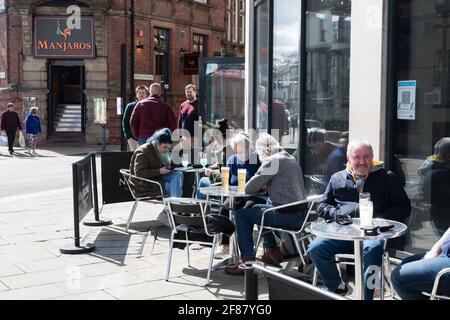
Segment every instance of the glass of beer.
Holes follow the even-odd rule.
[[[238,169],[238,192],[241,193],[245,193],[245,189],[246,179],[247,171],[244,167],[244,169]]]
[[[222,188],[224,191],[228,192],[229,188],[229,182],[230,172],[230,168],[225,166],[221,168],[221,172]]]

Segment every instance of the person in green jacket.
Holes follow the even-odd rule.
[[[123,116],[122,123],[122,127],[129,146],[130,151],[134,151],[138,148],[137,138],[134,137],[130,126],[130,119],[135,107],[139,101],[146,99],[149,95],[149,89],[144,85],[140,85],[135,89],[136,97],[136,101],[132,102],[127,105]]]
[[[158,182],[162,185],[163,192],[170,197],[182,197],[183,177],[182,172],[172,170],[171,154],[170,149],[172,145],[171,132],[167,127],[158,131],[141,146],[135,151],[131,159],[130,166],[130,173],[138,177],[151,180]],[[158,185],[150,183],[137,179],[131,178],[129,182],[139,196],[160,197],[161,191]]]

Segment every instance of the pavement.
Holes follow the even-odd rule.
[[[93,243],[97,249],[90,254],[74,255],[62,255],[58,248],[73,243],[74,234],[73,207],[70,166],[67,168],[66,182],[56,189],[48,189],[45,183],[36,183],[33,192],[3,194],[0,198],[0,300],[21,299],[59,299],[128,300],[132,299],[223,300],[244,298],[244,278],[239,276],[230,276],[219,270],[212,272],[212,281],[209,286],[205,286],[208,261],[210,249],[196,245],[191,245],[191,268],[187,263],[186,250],[174,249],[171,272],[169,282],[164,281],[168,251],[169,228],[161,229],[153,250],[154,239],[151,228],[162,209],[161,205],[143,203],[139,205],[129,233],[124,232],[124,226],[132,207],[132,202],[106,205],[102,208],[101,217],[113,220],[113,225],[104,227],[87,227],[81,224],[82,243]],[[6,148],[0,146],[0,170],[4,177],[7,172],[30,163],[37,172],[46,159],[58,158],[67,162],[76,161],[83,155],[101,149],[96,146],[71,146],[47,147],[38,150],[39,157],[28,156],[23,149],[17,148],[17,155],[10,157]],[[260,287],[261,299],[267,299],[267,286],[262,282]],[[51,172],[40,172],[44,178],[53,176]],[[119,146],[108,146],[108,151],[119,150]],[[9,186],[18,182],[6,181]],[[101,202],[101,185],[98,196]],[[93,218],[92,211],[87,217]]]
[[[81,243],[92,243],[97,247],[93,253],[77,255],[65,255],[60,253],[60,248],[73,243],[74,229],[70,163],[77,161],[90,152],[101,150],[98,146],[45,146],[38,150],[39,157],[28,156],[23,149],[17,149],[17,155],[10,157],[5,147],[0,148],[0,185],[5,184],[4,190],[21,182],[8,177],[15,177],[18,167],[31,163],[40,175],[36,177],[35,189],[24,192],[6,192],[0,196],[0,300],[24,299],[29,300],[145,300],[149,299],[192,300],[244,300],[244,277],[227,275],[223,270],[214,271],[211,276],[212,282],[205,286],[210,248],[192,244],[190,252],[191,266],[187,263],[186,250],[174,249],[169,282],[164,280],[168,254],[169,228],[161,228],[155,242],[156,219],[162,209],[162,205],[139,203],[129,234],[124,231],[126,221],[134,202],[104,205],[101,209],[101,218],[112,220],[113,225],[102,227],[88,227],[80,224]],[[282,263],[282,272],[300,279],[303,275],[297,271],[299,260],[294,258]],[[268,287],[264,279],[259,282],[259,300],[268,299]],[[119,146],[108,146],[108,151],[119,150]],[[46,159],[54,159],[60,162],[46,163]],[[54,177],[54,170],[65,173]],[[51,180],[63,181],[59,184],[51,184]],[[99,185],[99,199],[101,204],[101,185]],[[93,218],[92,210],[86,218]]]

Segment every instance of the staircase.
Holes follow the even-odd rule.
[[[57,133],[61,132],[82,133],[82,112],[81,105],[74,105],[70,104],[70,105],[61,104],[57,106],[54,122],[54,132]]]

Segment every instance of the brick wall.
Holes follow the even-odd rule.
[[[188,0],[135,0],[136,9],[135,28],[135,41],[139,41],[144,45],[143,49],[135,50],[135,74],[155,75],[155,64],[153,42],[156,27],[170,29],[170,88],[165,97],[178,114],[179,105],[185,100],[184,93],[185,85],[194,81],[197,77],[183,75],[180,51],[181,47],[186,52],[192,52],[193,33],[208,35],[208,57],[212,56],[214,52],[220,51],[223,46],[222,40],[226,35],[226,0],[210,0],[208,5],[193,3]],[[130,62],[131,46],[135,47],[137,43],[131,43],[130,29],[129,0],[109,0],[109,6],[99,10],[94,5],[86,11],[95,15],[96,23],[97,59],[85,61],[87,82],[86,94],[87,98],[88,118],[92,115],[92,96],[107,96],[108,106],[108,131],[109,143],[119,143],[121,124],[116,108],[116,97],[120,96],[120,43],[127,43],[128,47],[127,68],[127,88],[130,95],[134,90],[130,84]],[[39,99],[38,103],[44,119],[46,115],[46,60],[32,58],[28,42],[33,30],[28,26],[22,27],[24,16],[23,6],[17,7],[14,0],[9,0],[9,24],[6,26],[6,16],[0,13],[0,70],[6,64],[8,80],[0,81],[0,105],[11,100],[21,107],[20,96],[35,96]],[[101,131],[88,119],[86,138],[88,143],[95,143],[100,139]],[[37,83],[24,79],[24,73],[27,79],[32,72],[41,72]],[[159,77],[155,76],[153,81],[135,80],[134,86],[142,84],[149,85],[153,82],[159,81]],[[106,84],[96,80],[103,78],[102,72],[106,72]],[[28,6],[30,20],[35,9]],[[30,0],[29,3],[37,3],[41,1]],[[23,51],[25,55],[25,60],[20,56]],[[60,11],[55,10],[54,14]]]

